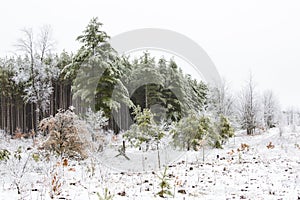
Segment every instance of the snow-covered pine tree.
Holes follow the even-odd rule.
[[[234,102],[233,97],[230,92],[227,84],[225,80],[222,80],[222,82],[215,86],[209,88],[206,109],[206,111],[210,113],[213,121],[214,121],[214,124],[216,133],[215,142],[214,146],[220,148],[221,148],[223,144],[227,141],[229,137],[233,137],[234,135],[234,131],[231,120],[232,121],[236,121],[234,113]]]
[[[185,101],[184,81],[182,72],[176,63],[172,58],[168,63],[167,68],[167,73],[165,76],[166,78],[163,93],[165,99],[166,105],[166,109],[167,119],[169,119],[173,121],[177,121],[180,120],[183,115],[186,114],[186,110],[184,109]]]
[[[139,60],[133,63],[133,69],[130,75],[130,81],[127,86],[132,99],[135,105],[139,105],[143,108],[150,108],[151,105],[160,104],[162,96],[161,93],[161,89],[163,78],[157,69],[154,57],[151,57],[148,52],[144,52],[144,53],[139,59]]]
[[[101,30],[102,23],[98,22],[98,18],[92,18],[82,35],[78,36],[77,39],[82,45],[81,47],[75,56],[72,63],[65,67],[64,71],[69,71],[68,76],[76,76],[72,90],[74,91],[74,97],[79,98],[86,103],[85,106],[95,105],[95,110],[103,110],[105,116],[109,118],[109,123],[111,128],[115,128],[112,114],[112,111],[120,108],[120,103],[130,104],[127,88],[123,84],[121,80],[122,74],[122,59],[119,58],[116,51],[111,46],[108,41],[109,37],[106,32]]]
[[[205,85],[202,81],[198,82],[196,79],[192,79],[191,75],[185,75],[184,81],[185,80],[184,84],[185,96],[185,108],[188,110],[194,110],[199,112],[204,110],[204,107],[206,102],[208,89],[206,83]]]
[[[221,143],[223,144],[230,138],[234,136],[234,130],[228,118],[223,115],[221,115],[220,118],[219,123],[217,127],[218,127],[217,129],[221,138]]]
[[[154,120],[154,116],[149,109],[146,108],[142,111],[140,106],[137,106],[134,111],[135,119],[135,124],[131,125],[130,129],[124,133],[123,137],[136,147],[141,148],[142,148],[146,151],[148,151],[150,146],[155,145],[158,155],[158,165],[160,169],[160,156],[159,152],[160,148],[160,140],[165,136],[164,132],[161,128]]]
[[[178,123],[176,123],[172,131],[171,132],[173,135],[173,141],[175,146],[189,150],[191,149],[198,150],[203,144],[205,140],[208,140],[208,138],[212,138],[216,135],[213,131],[213,127],[208,117],[203,115],[200,115],[194,112],[190,112],[187,116],[183,117]]]

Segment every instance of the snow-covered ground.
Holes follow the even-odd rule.
[[[265,133],[253,136],[246,136],[240,133],[226,144],[223,149],[204,149],[204,157],[202,150],[197,152],[190,151],[180,156],[178,152],[172,152],[180,157],[176,159],[173,154],[169,156],[162,150],[161,155],[163,160],[174,159],[168,166],[167,173],[169,178],[170,190],[174,195],[167,198],[172,199],[263,199],[288,199],[295,200],[300,199],[300,132],[293,132],[288,129],[280,136],[278,129],[273,129]],[[36,162],[33,158],[37,151],[32,140],[12,140],[1,136],[0,149],[7,149],[14,153],[21,145],[21,153],[16,151],[7,162],[0,161],[0,199],[51,199],[51,195],[55,199],[99,199],[98,194],[103,197],[106,187],[114,199],[128,199],[132,200],[149,199],[162,199],[157,194],[160,190],[159,186],[160,180],[157,176],[162,174],[163,170],[151,170],[151,166],[147,167],[147,163],[137,161],[149,157],[148,161],[156,162],[153,156],[158,154],[149,155],[140,152],[140,157],[129,149],[128,153],[129,161],[123,156],[115,157],[117,153],[114,145],[109,145],[110,149],[102,153],[96,153],[88,159],[83,161],[65,161],[53,158],[45,159],[38,158]],[[17,185],[20,189],[21,195],[17,191]],[[245,149],[240,148],[244,144]],[[152,167],[158,167],[154,163]]]

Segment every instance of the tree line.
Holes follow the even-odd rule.
[[[209,112],[215,117],[226,121],[228,119],[238,127],[246,129],[248,134],[253,134],[254,129],[260,126],[272,127],[278,123],[276,99],[272,92],[266,92],[263,97],[263,101],[258,101],[252,79],[252,76],[238,98],[234,97],[225,83],[214,86],[210,86],[201,81],[193,79],[191,75],[184,74],[174,59],[156,58],[145,52],[138,59],[119,55],[109,43],[109,35],[101,29],[102,25],[97,18],[93,18],[80,36],[75,39],[82,45],[76,53],[63,52],[59,54],[53,52],[54,43],[51,37],[51,29],[44,26],[36,36],[31,29],[24,29],[22,38],[17,41],[15,56],[0,59],[0,128],[11,134],[17,131],[24,132],[36,132],[40,121],[45,118],[54,115],[61,109],[67,109],[71,106],[75,107],[76,114],[83,115],[90,108],[95,111],[103,111],[103,116],[109,119],[106,129],[111,129],[117,132],[121,130],[128,130],[136,117],[132,114],[137,107],[150,109],[154,114],[155,121],[178,122],[192,111],[197,112]],[[259,104],[264,107],[262,115],[260,111]]]
[[[46,117],[56,114],[59,109],[67,109],[72,105],[78,113],[84,113],[90,104],[94,110],[102,110],[105,116],[109,118],[108,129],[112,129],[117,132],[121,129],[127,129],[131,124],[131,113],[137,104],[144,108],[149,108],[159,104],[158,109],[165,109],[156,113],[166,113],[167,120],[179,120],[182,114],[186,113],[188,109],[201,109],[205,101],[207,87],[203,82],[198,82],[182,72],[174,60],[168,60],[161,58],[156,62],[154,57],[145,52],[141,57],[131,60],[127,57],[120,56],[109,44],[109,36],[101,28],[102,24],[94,17],[84,31],[77,39],[83,46],[74,54],[63,52],[59,55],[52,53],[52,41],[50,37],[50,28],[44,27],[36,39],[31,29],[23,29],[24,37],[17,42],[18,55],[1,59],[0,67],[1,93],[1,113],[0,128],[12,134],[17,130],[24,132],[37,131],[39,121]],[[146,76],[151,82],[141,79]],[[113,117],[113,112],[117,112],[118,117]]]

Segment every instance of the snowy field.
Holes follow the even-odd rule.
[[[300,132],[292,131],[287,128],[281,137],[277,128],[262,134],[253,136],[246,136],[240,133],[226,144],[223,149],[204,149],[204,157],[202,150],[198,152],[191,151],[182,155],[178,152],[173,152],[174,155],[167,155],[165,151],[161,151],[162,164],[175,158],[174,162],[168,164],[167,174],[173,195],[166,198],[183,200],[198,199],[287,199],[295,200],[300,199]],[[31,199],[36,200],[41,199],[100,199],[105,196],[105,188],[116,199],[140,200],[145,199],[163,199],[156,194],[160,191],[159,184],[161,180],[157,177],[162,175],[163,170],[150,170],[151,166],[147,169],[147,162],[142,163],[134,160],[152,156],[142,152],[139,158],[134,156],[129,148],[128,155],[131,159],[130,163],[124,156],[115,157],[117,151],[113,144],[109,145],[109,149],[104,152],[95,154],[85,161],[73,161],[54,158],[42,158],[36,149],[38,145],[31,140],[19,139],[14,140],[5,138],[2,134],[0,144],[0,149],[6,149],[12,152],[9,160],[0,162],[0,172],[1,176],[0,183],[0,199]],[[154,157],[148,160],[155,162]],[[152,167],[157,167],[156,162]]]

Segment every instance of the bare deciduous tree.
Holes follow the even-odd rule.
[[[37,45],[39,52],[42,62],[46,54],[50,52],[54,47],[54,41],[52,39],[52,31],[50,26],[43,26],[40,31],[39,38]]]
[[[223,115],[224,116],[230,117],[233,115],[233,111],[234,99],[230,91],[228,84],[225,80],[221,80],[223,81],[218,85],[210,89],[209,102],[208,106],[208,110],[211,111],[217,116]]]
[[[40,118],[43,118],[43,115],[46,110],[46,105],[48,101],[49,91],[51,94],[51,85],[50,83],[52,75],[48,78],[45,72],[46,64],[45,66],[44,59],[46,55],[53,48],[53,44],[51,37],[51,30],[50,26],[45,26],[40,29],[40,33],[35,41],[35,38],[32,29],[23,29],[22,31],[24,35],[21,39],[19,39],[16,45],[17,49],[22,52],[28,59],[28,63],[23,63],[24,66],[15,66],[19,70],[15,79],[17,81],[22,80],[30,84],[25,89],[25,93],[28,93],[24,97],[25,101],[31,105],[31,117],[32,129],[36,130],[36,126],[39,122]],[[23,79],[24,75],[28,78]]]
[[[253,77],[251,73],[250,74],[250,75],[246,85],[242,91],[241,94],[239,104],[239,115],[242,128],[246,129],[248,135],[253,135],[254,131],[258,124],[258,115],[259,107],[257,95],[255,89],[255,85],[253,81]]]
[[[278,102],[276,97],[273,92],[274,91],[268,90],[264,92],[262,98],[263,109],[263,113],[264,127],[268,129],[276,126],[278,123],[280,111]]]

